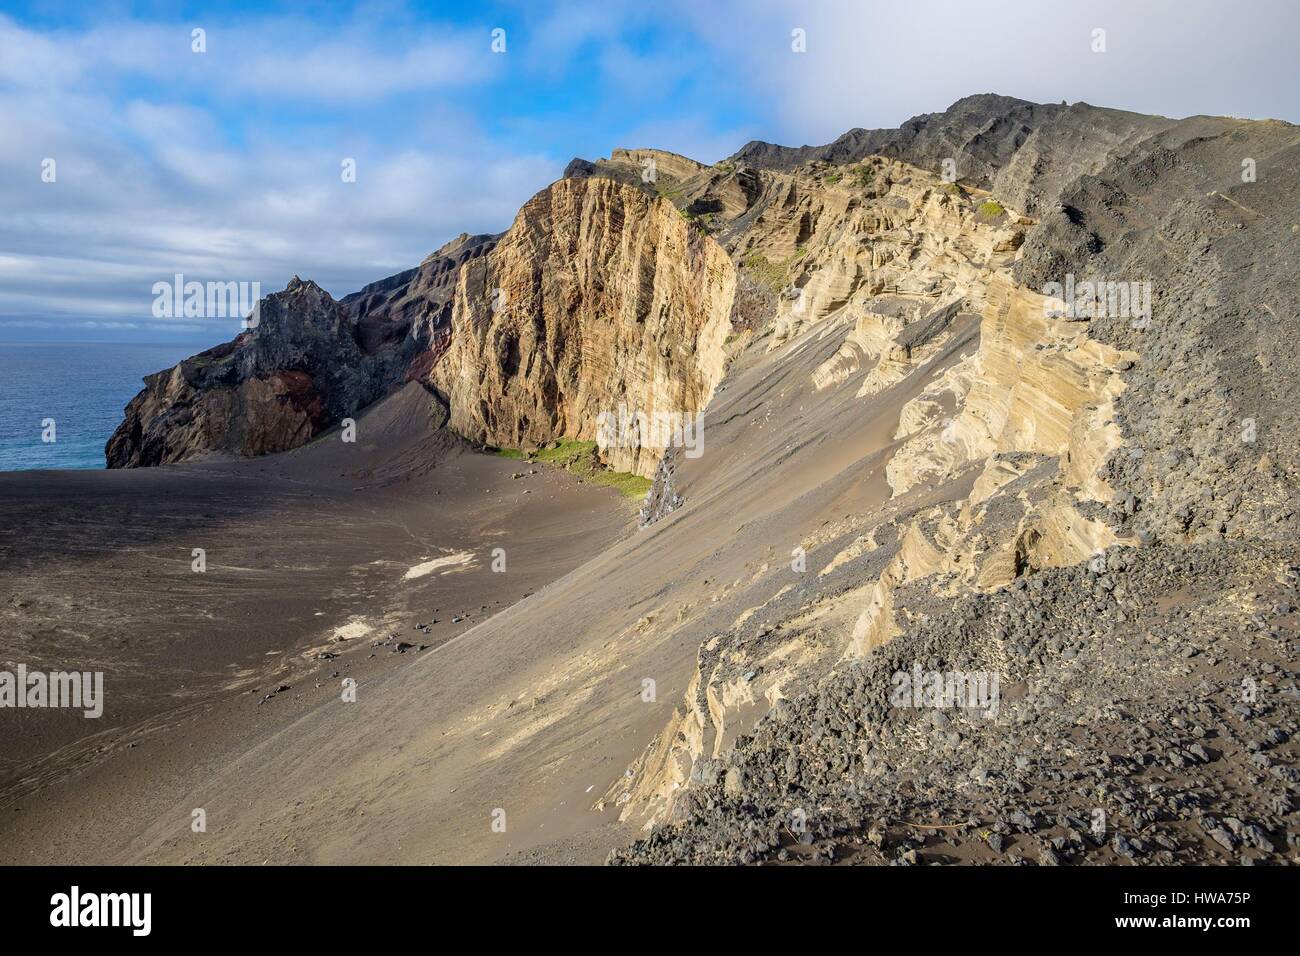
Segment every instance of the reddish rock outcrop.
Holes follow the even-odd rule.
[[[372,284],[338,302],[313,282],[294,278],[284,290],[261,300],[257,324],[232,340],[146,378],[145,387],[127,406],[125,418],[106,446],[107,467],[149,466],[193,459],[216,453],[251,456],[294,449],[410,380],[424,381],[449,344],[451,300],[463,264],[490,250],[496,237],[462,235],[427,258],[420,266]]]

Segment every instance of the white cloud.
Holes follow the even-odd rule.
[[[363,102],[402,93],[458,89],[483,80],[501,67],[489,50],[489,35],[480,30],[448,27],[426,27],[385,33],[385,23],[359,20],[327,30],[309,19],[295,18],[199,22],[206,32],[204,53],[192,50],[192,23],[178,21],[170,24],[126,21],[100,25],[78,32],[39,33],[0,14],[0,79],[22,87],[50,90],[137,78],[197,89],[216,96],[254,95],[261,99]]]
[[[371,142],[323,119],[320,127],[287,136],[279,126],[234,139],[222,129],[231,112],[173,92],[166,82],[154,92],[117,97],[115,83],[128,74],[190,82],[181,73],[200,57],[189,52],[188,28],[178,49],[176,28],[134,23],[71,34],[39,35],[0,16],[0,205],[7,213],[0,221],[0,318],[27,321],[101,322],[99,328],[128,328],[125,320],[149,316],[153,283],[179,272],[200,281],[260,281],[265,292],[279,290],[293,273],[313,277],[337,296],[416,263],[459,231],[498,231],[508,226],[521,202],[560,173],[561,164],[547,156],[504,152],[465,115],[447,114],[431,103],[426,113],[448,119],[444,124],[415,123],[396,145]],[[476,38],[483,50],[471,56],[466,36],[359,38],[313,44],[302,33],[255,35],[243,26],[240,41],[224,52],[220,43],[237,35],[210,28],[208,62],[224,79],[214,96],[240,91],[292,98],[384,97],[409,90],[459,86],[475,75],[474,57],[488,63],[486,36]],[[357,160],[357,182],[343,182],[340,165],[345,156]],[[56,181],[42,182],[42,162],[55,160]]]
[[[993,92],[1041,102],[1086,101],[1095,105],[1175,116],[1215,113],[1300,120],[1300,84],[1295,83],[1293,41],[1300,28],[1300,7],[1289,0],[1266,0],[1238,7],[1215,0],[1094,0],[1088,4],[1046,4],[1039,0],[1000,0],[996,3],[973,3],[968,0],[911,0],[904,4],[857,0],[794,4],[771,0],[722,0],[708,4],[676,0],[676,15],[698,33],[713,38],[720,58],[745,80],[749,95],[770,104],[775,139],[788,145],[826,143],[854,126],[893,127],[919,113],[941,111],[965,95]],[[806,53],[791,51],[791,30],[806,30]],[[1106,29],[1107,52],[1092,52],[1092,30]]]
[[[1300,8],[1268,0],[1237,9],[1203,0],[1100,1],[1087,9],[1020,0],[992,4],[914,0],[906,5],[859,0],[793,4],[767,0],[666,0],[655,8],[624,0],[519,9],[505,57],[490,53],[490,28],[409,23],[388,3],[329,26],[303,18],[171,23],[103,20],[86,28],[42,33],[0,16],[0,320],[132,321],[148,314],[152,283],[180,271],[198,280],[259,281],[270,292],[295,274],[312,277],[338,296],[413,264],[457,232],[504,230],[527,197],[558,175],[568,157],[593,144],[662,147],[709,163],[731,153],[752,136],[790,144],[827,142],[853,126],[891,126],[975,92],[995,92],[1044,101],[1067,99],[1171,115],[1218,112],[1297,119],[1300,101],[1287,45],[1300,27]],[[1108,30],[1108,53],[1091,54],[1087,40],[1098,25]],[[498,136],[525,143],[552,142],[558,156],[527,147],[504,148]],[[207,29],[208,53],[190,52],[190,29]],[[342,158],[357,159],[357,183],[340,181]],[[807,30],[807,53],[790,51],[790,30]],[[527,102],[535,84],[544,94],[516,110],[508,100],[516,89]],[[40,181],[45,158],[57,161],[57,183]],[[494,100],[491,85],[504,76],[512,85]]]

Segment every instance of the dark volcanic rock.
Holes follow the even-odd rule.
[[[1262,650],[1237,626],[1251,611],[1222,597],[1258,589],[1263,602],[1288,589],[1275,572],[1293,567],[1300,554],[1292,543],[1251,546],[1227,542],[1182,549],[1159,546],[1126,552],[1124,594],[1100,620],[1089,606],[1090,574],[1084,567],[1049,569],[1034,576],[1038,585],[927,602],[904,633],[860,660],[847,663],[815,688],[774,708],[724,756],[726,774],[694,777],[675,821],[611,856],[612,864],[815,862],[823,846],[836,845],[835,862],[890,863],[898,854],[919,862],[1016,862],[1016,856],[1045,865],[1086,862],[1139,864],[1281,862],[1279,847],[1297,839],[1292,774],[1253,771],[1250,745],[1259,737],[1286,740],[1273,751],[1290,772],[1296,755],[1296,621],[1281,626],[1273,648]],[[949,710],[941,721],[930,710],[896,706],[891,695],[893,676],[918,663],[925,668],[997,672],[1003,689],[996,715]],[[1144,638],[1176,631],[1183,642],[1215,647],[1222,660],[1187,666],[1175,643]],[[1215,741],[1213,762],[1169,759],[1201,737]],[[783,828],[793,810],[812,807],[799,840]],[[1008,654],[1009,646],[1037,642],[1041,650],[1029,660]],[[1088,635],[1067,658],[1063,636]],[[1247,675],[1253,706],[1243,705],[1243,675]],[[1161,599],[1178,591],[1184,598],[1172,609]]]
[[[1039,104],[995,94],[981,94],[963,98],[944,111],[912,117],[897,129],[854,129],[823,146],[785,147],[754,141],[739,150],[730,160],[763,168],[788,169],[816,160],[839,164],[855,163],[872,154],[899,159],[933,171],[942,171],[944,160],[953,159],[957,180],[990,189],[1014,208],[1032,215],[1056,198],[1063,187],[1084,173],[1091,173],[1131,143],[1175,125],[1166,118],[1093,107],[1088,104]]]
[[[420,266],[372,284],[338,302],[313,282],[294,278],[284,290],[261,300],[257,324],[228,342],[145,379],[145,388],[127,406],[124,420],[106,445],[107,467],[149,466],[187,460],[218,452],[250,457],[295,448],[411,380],[423,381],[449,342],[451,300],[461,265],[491,250],[496,237],[463,235],[426,259]]]

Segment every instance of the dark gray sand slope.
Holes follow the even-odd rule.
[[[196,705],[197,715],[165,733],[117,734],[95,768],[39,791],[10,785],[1,819],[6,858],[108,862],[597,862],[635,835],[593,807],[668,722],[694,671],[702,637],[760,605],[777,618],[798,608],[788,546],[825,524],[824,514],[906,511],[959,488],[889,499],[882,473],[900,408],[930,379],[924,374],[878,396],[870,411],[814,392],[811,371],[835,353],[842,336],[821,328],[784,347],[780,359],[749,353],[734,366],[709,412],[707,455],[678,462],[677,487],[692,506],[627,536],[626,506],[552,471],[529,479],[534,493],[521,499],[507,462],[468,453],[444,455],[417,495],[394,483],[356,491],[344,478],[309,487],[300,466],[316,449],[216,469],[218,474],[275,474],[280,500],[261,493],[261,507],[284,517],[280,543],[263,545],[269,563],[309,566],[249,597],[248,657],[199,652],[232,628],[230,611],[214,595],[205,638],[157,617],[172,601],[163,588],[189,583],[189,534],[166,539],[177,556],[171,578],[151,583],[159,604],[137,610],[133,627],[177,642],[153,652],[159,660],[186,653],[171,673],[196,666],[232,688],[231,703]],[[441,552],[482,551],[503,530],[509,569],[466,597],[478,570],[403,582],[404,572]],[[371,639],[391,633],[434,646],[401,656],[399,666],[365,669]],[[372,626],[333,661],[318,665],[307,654],[352,620]],[[259,617],[255,604],[269,592],[301,594],[301,620]],[[933,375],[978,345],[974,326],[931,362]],[[212,466],[123,473],[112,478],[159,481],[210,472]],[[333,674],[349,661],[360,678],[356,703],[342,703]],[[450,527],[433,487],[465,509]],[[139,566],[114,551],[115,579]],[[448,615],[469,604],[472,620],[448,628]],[[190,831],[193,809],[207,812],[207,833]],[[408,628],[431,617],[441,619],[428,638]],[[513,606],[470,628],[497,600]],[[337,547],[342,575],[321,569]],[[480,490],[494,481],[511,493],[504,499]],[[197,614],[204,598],[187,594],[183,604]],[[842,570],[845,583],[864,570],[855,562]],[[642,699],[646,678],[655,680],[654,700]],[[853,621],[826,621],[838,636]],[[291,690],[258,702],[281,682]]]
[[[547,470],[513,480],[520,463],[474,453],[441,430],[426,391],[413,384],[359,418],[356,443],[344,444],[336,432],[294,452],[268,458],[105,472],[25,472],[0,477],[0,667],[104,672],[105,707],[99,720],[58,709],[0,709],[0,858],[7,862],[103,861],[125,857],[134,832],[230,761],[322,703],[341,704],[342,679],[357,680],[361,721],[372,680],[414,664],[508,605],[566,573],[634,527],[632,508],[610,490],[583,487],[566,472]],[[256,776],[265,782],[296,756],[285,752]],[[492,572],[492,548],[506,546],[506,573]],[[206,572],[193,571],[195,547],[205,550]]]

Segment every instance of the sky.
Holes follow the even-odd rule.
[[[336,297],[415,264],[456,234],[504,231],[523,202],[560,176],[570,158],[607,156],[613,148],[652,146],[715,163],[754,138],[791,145],[828,142],[852,127],[890,127],[974,93],[993,92],[1044,102],[1075,101],[1177,117],[1202,113],[1300,121],[1300,84],[1292,45],[1300,32],[1300,5],[1294,2],[961,0],[699,0],[441,3],[16,3],[0,0],[0,340],[175,341],[215,344],[237,331],[237,319],[157,316],[157,282],[257,282],[263,295],[281,289],[294,274],[314,279]],[[1095,51],[1097,29],[1105,30],[1105,50]]]

